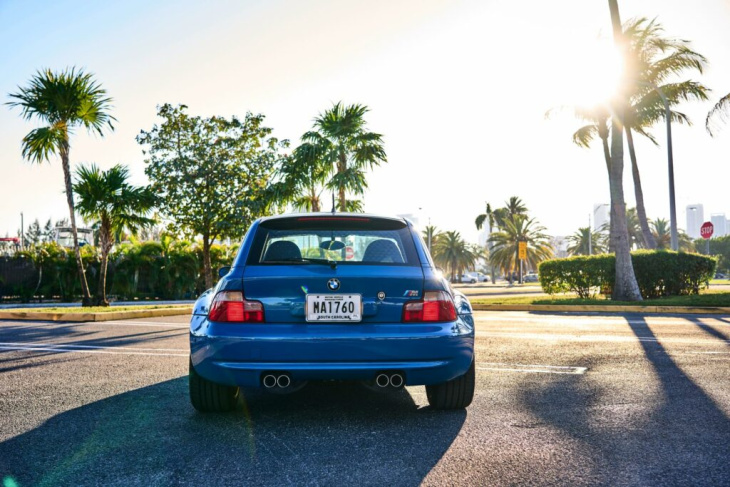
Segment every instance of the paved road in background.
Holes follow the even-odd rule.
[[[477,395],[467,411],[443,412],[430,410],[422,386],[388,394],[376,393],[356,384],[312,384],[294,395],[280,396],[248,391],[236,414],[200,415],[189,404],[187,394],[188,347],[185,317],[86,324],[0,322],[0,479],[6,485],[421,485],[727,485],[730,474],[730,316],[574,315],[478,312],[477,319]]]

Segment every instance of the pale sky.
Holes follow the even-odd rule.
[[[127,0],[123,2],[65,1],[32,2],[0,0],[0,98],[4,102],[40,68],[62,69],[74,65],[93,72],[114,99],[116,131],[101,139],[79,131],[72,139],[71,164],[93,161],[105,169],[120,162],[130,167],[135,184],[145,184],[143,156],[134,136],[156,123],[156,104],[185,103],[193,114],[228,116],[262,112],[277,137],[290,139],[294,147],[317,114],[339,101],[369,105],[368,128],[384,135],[389,162],[372,172],[364,199],[366,212],[389,214],[412,213],[444,230],[458,230],[469,241],[477,241],[474,220],[489,201],[496,208],[513,195],[519,196],[551,235],[568,235],[587,224],[594,203],[609,202],[608,183],[600,146],[584,150],[573,146],[570,134],[581,125],[568,114],[545,120],[546,109],[603,98],[611,77],[610,22],[607,0],[521,1],[387,0],[341,1],[167,1]],[[679,107],[695,122],[692,127],[673,126],[678,221],[684,228],[686,204],[704,203],[706,220],[711,213],[730,213],[730,123],[712,139],[704,130],[704,116],[718,98],[730,91],[730,1],[619,0],[622,21],[637,16],[658,17],[668,35],[691,40],[693,48],[708,57],[710,64],[704,75],[691,75],[713,89],[712,101]],[[60,160],[36,167],[21,159],[21,138],[35,126],[20,119],[18,110],[0,105],[0,235],[16,236],[22,211],[27,222],[67,217]],[[665,131],[663,124],[653,131],[662,146],[639,142],[637,148],[649,217],[669,217]],[[627,204],[634,204],[629,162],[626,157],[625,186]]]

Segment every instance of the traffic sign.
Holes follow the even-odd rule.
[[[346,249],[346,255],[345,253],[346,260],[350,260],[354,258],[354,251],[353,247],[349,246],[347,246]]]
[[[520,260],[525,260],[527,257],[527,242],[521,241],[519,242],[518,243],[518,256]]]
[[[712,223],[710,222],[704,222],[701,227],[700,232],[701,237],[705,239],[710,239],[712,236],[714,231],[714,227]]]

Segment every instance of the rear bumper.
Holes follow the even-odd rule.
[[[205,316],[193,316],[191,323],[191,359],[196,372],[208,380],[222,384],[249,387],[260,387],[263,373],[272,371],[289,373],[294,381],[307,380],[373,380],[379,371],[398,371],[404,374],[407,385],[427,385],[441,383],[462,375],[468,370],[473,356],[474,330],[471,316],[460,316],[456,322],[431,324],[275,324],[253,325],[227,324],[209,322]]]

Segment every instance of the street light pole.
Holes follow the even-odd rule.
[[[664,105],[665,112],[667,139],[668,163],[669,194],[670,202],[671,250],[678,251],[678,234],[676,214],[675,191],[673,153],[671,126],[671,112],[667,98],[661,89],[653,83],[644,81],[638,81],[638,83],[651,87],[661,98]]]

